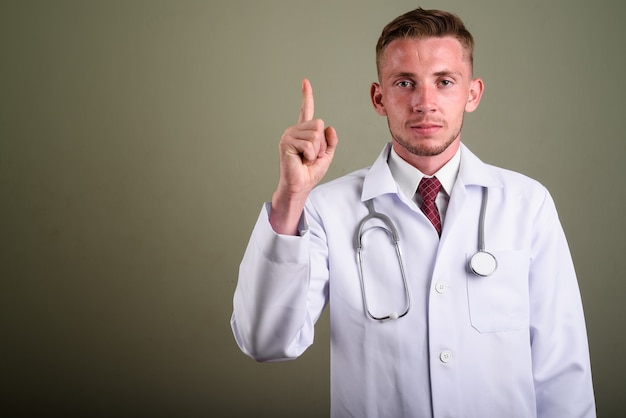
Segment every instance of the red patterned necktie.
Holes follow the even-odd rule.
[[[429,178],[423,177],[418,186],[418,191],[422,197],[423,201],[421,207],[421,209],[426,216],[432,223],[439,236],[441,235],[441,221],[438,209],[435,203],[435,199],[442,185],[436,177],[431,177]]]

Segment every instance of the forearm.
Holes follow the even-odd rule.
[[[559,416],[592,418],[596,416],[586,328],[581,297],[574,268],[565,237],[555,212],[537,229],[541,231],[541,238],[537,240],[533,253],[531,269],[531,338],[533,361],[533,371],[537,399],[538,417],[550,417]]]
[[[274,233],[269,226],[267,208],[262,211],[247,248],[240,267],[238,282],[234,298],[234,309],[231,323],[238,344],[244,353],[260,361],[282,360],[294,358],[300,355],[313,341],[313,319],[308,311],[309,271],[309,237],[284,236]]]

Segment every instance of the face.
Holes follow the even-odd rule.
[[[464,112],[471,112],[477,108],[484,87],[481,79],[472,79],[472,69],[460,43],[453,37],[419,39],[400,39],[392,41],[387,47],[380,61],[379,83],[373,83],[371,89],[371,98],[377,113],[387,117],[395,151],[404,159],[429,175],[434,166],[435,172],[454,155],[460,144],[460,134],[463,122]]]

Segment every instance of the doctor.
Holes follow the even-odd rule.
[[[338,142],[336,131],[314,116],[314,100],[310,82],[303,80],[299,121],[284,132],[280,142],[280,178],[271,202],[264,204],[241,264],[231,324],[236,341],[243,352],[259,361],[289,360],[298,357],[313,341],[315,324],[326,304],[330,304],[331,338],[331,416],[336,417],[595,417],[595,407],[583,310],[572,261],[551,195],[543,186],[523,175],[485,164],[460,142],[464,113],[476,110],[484,88],[482,80],[472,76],[473,39],[458,17],[442,11],[417,9],[395,19],[385,27],[376,47],[379,80],[370,87],[374,111],[387,118],[391,140],[371,166],[317,187],[330,164]],[[494,256],[493,266],[474,272],[469,260],[479,249],[482,235],[486,252]],[[423,190],[422,178],[435,196]]]

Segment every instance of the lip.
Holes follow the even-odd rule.
[[[419,123],[421,124],[411,125],[411,129],[416,132],[422,135],[430,135],[434,134],[439,131],[442,127],[441,125],[429,123]]]

